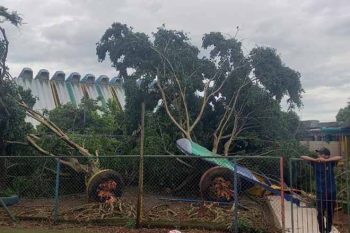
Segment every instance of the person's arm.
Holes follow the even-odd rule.
[[[313,158],[309,156],[301,156],[300,158],[304,160],[315,162],[319,162],[319,160],[315,158]]]
[[[340,156],[334,156],[330,157],[326,159],[324,159],[324,162],[328,162],[337,161],[341,160],[343,158]]]

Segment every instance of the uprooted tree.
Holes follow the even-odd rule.
[[[241,42],[234,38],[226,38],[220,33],[214,32],[204,35],[202,48],[208,50],[210,57],[200,57],[200,49],[190,43],[188,36],[182,31],[169,30],[164,27],[158,28],[151,40],[145,33],[135,32],[125,24],[114,23],[104,34],[97,44],[97,54],[99,61],[103,62],[108,54],[112,64],[127,83],[143,80],[143,88],[147,98],[147,104],[150,111],[156,106],[160,108],[183,135],[191,141],[194,136],[199,139],[203,135],[211,135],[212,147],[213,152],[219,152],[219,147],[223,144],[223,154],[228,155],[231,148],[238,136],[249,129],[259,127],[260,117],[267,117],[267,111],[271,116],[276,109],[280,111],[279,104],[284,96],[289,96],[288,102],[290,109],[301,106],[301,94],[303,90],[300,83],[300,74],[284,65],[274,49],[263,47],[254,48],[248,56],[243,54]],[[129,107],[131,98],[127,97],[126,114],[134,109]],[[200,132],[195,135],[195,129]]]
[[[71,156],[67,156],[67,154],[55,154],[46,150],[37,143],[41,138],[32,133],[26,136],[28,143],[38,151],[45,155],[54,157],[63,164],[69,167],[78,173],[82,173],[85,175],[86,181],[87,192],[91,200],[96,200],[96,201],[112,203],[116,201],[116,197],[121,197],[124,186],[124,182],[119,173],[109,169],[102,169],[99,163],[98,150],[93,154],[83,147],[75,142],[53,122],[42,114],[32,109],[24,101],[19,101],[18,104],[26,111],[27,115],[39,122],[53,133],[69,147],[76,151],[88,160],[87,164],[81,163],[78,159]]]
[[[0,156],[6,155],[6,144],[26,144],[18,141],[25,138],[29,144],[39,152],[44,155],[53,157],[61,163],[69,167],[78,173],[83,173],[86,178],[87,191],[90,199],[97,201],[113,203],[116,199],[116,197],[122,194],[124,183],[122,177],[115,171],[108,169],[102,169],[99,164],[98,151],[93,154],[70,138],[64,131],[41,113],[32,109],[35,100],[31,95],[30,91],[25,91],[21,88],[17,86],[11,77],[6,63],[9,42],[7,39],[5,29],[0,26],[1,37],[0,40],[0,68],[1,72],[0,77],[0,125],[1,129],[0,134]],[[66,154],[56,154],[46,150],[38,144],[40,137],[33,133],[31,126],[24,121],[26,115],[36,120],[48,129],[70,148],[78,152],[82,156],[87,158],[86,164],[80,162],[78,159]],[[16,12],[8,12],[7,8],[0,6],[0,23],[8,21],[17,26],[21,24],[21,19]],[[0,159],[0,189],[6,188],[6,171],[5,160]]]

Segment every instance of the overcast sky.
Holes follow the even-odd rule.
[[[149,33],[155,31],[158,26],[165,24],[168,28],[182,30],[189,33],[195,45],[200,45],[203,34],[212,31],[218,31],[229,34],[234,35],[236,26],[241,27],[237,38],[242,40],[246,51],[257,45],[270,46],[276,48],[285,63],[292,68],[300,72],[302,76],[302,84],[305,91],[303,98],[304,108],[298,113],[303,120],[317,119],[323,121],[334,121],[339,108],[345,107],[350,95],[350,0],[193,0],[57,0],[2,0],[1,4],[10,9],[18,11],[24,19],[24,24],[18,29],[5,24],[10,42],[10,49],[8,57],[8,62],[12,76],[17,76],[23,67],[31,67],[35,73],[42,68],[48,69],[52,74],[59,69],[69,73],[76,70],[82,74],[92,73],[97,76],[105,74],[111,77],[116,75],[115,70],[110,66],[110,62],[98,63],[96,53],[96,43],[111,24],[118,21],[132,26],[135,30]]]

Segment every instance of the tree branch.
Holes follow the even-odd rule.
[[[24,145],[28,146],[29,144],[25,142],[15,141],[10,141],[6,140],[8,141],[5,140],[5,143],[9,144],[13,144]]]
[[[92,154],[86,149],[77,144],[73,141],[55,124],[40,113],[30,108],[27,104],[22,101],[23,102],[18,102],[19,105],[26,110],[27,115],[31,117],[44,125],[48,128],[54,133],[61,139],[70,146],[79,151],[79,153],[85,156],[90,157],[96,157]]]
[[[185,93],[182,88],[179,80],[176,73],[174,68],[172,64],[168,58],[156,48],[153,46],[151,46],[151,49],[155,51],[161,58],[164,61],[168,64],[172,72],[176,82],[179,89],[183,104],[185,109],[186,125],[187,130],[191,129],[190,128],[190,122],[188,108],[185,96]],[[165,76],[165,64],[163,61],[164,73],[164,78]],[[195,72],[189,76],[191,77]]]
[[[0,30],[4,39],[3,40],[5,44],[4,48],[4,52],[3,57],[2,56],[0,63],[1,61],[1,67],[0,80],[3,80],[7,71],[6,65],[6,61],[8,53],[8,50],[9,42],[7,38],[6,33],[4,28],[0,27]]]
[[[34,135],[31,134],[26,137],[29,144],[39,152],[47,156],[51,156],[56,158],[57,159],[63,164],[70,167],[77,172],[81,172],[88,173],[87,165],[83,165],[78,162],[75,162],[73,158],[70,158],[71,162],[70,162],[57,158],[60,157],[56,155],[48,151],[47,151],[38,145],[35,141],[36,138],[38,138]],[[77,161],[76,158],[75,160]],[[86,166],[86,169],[85,167]]]
[[[185,134],[188,139],[190,139],[190,136],[187,131],[183,129],[183,127],[179,124],[171,113],[169,109],[167,101],[164,90],[163,89],[160,83],[159,78],[157,81],[157,85],[161,93],[162,98],[163,100],[163,104],[165,108],[166,112],[169,117],[178,128]]]
[[[6,106],[1,97],[0,95],[0,103],[4,110],[7,116],[10,116],[10,114]],[[1,78],[0,81],[2,80]]]
[[[214,96],[223,86],[223,85],[227,79],[226,77],[225,79],[221,84],[218,89],[217,89],[208,95],[209,86],[211,81],[207,81],[209,82],[204,86],[204,93],[203,100],[200,111],[197,116],[195,120],[191,126],[190,127],[189,131],[192,131],[196,125],[197,125],[201,118],[204,112],[206,106],[210,97]],[[215,77],[219,72],[219,71],[215,73],[213,77]],[[210,80],[212,80],[211,78]]]
[[[241,108],[238,112],[236,109],[236,105],[237,105],[241,90],[249,84],[249,80],[239,87],[235,95],[233,94],[228,105],[224,114],[220,121],[220,122],[217,128],[214,133],[214,136],[215,144],[218,144],[223,138],[222,136],[227,127],[227,125],[233,114],[235,115],[235,118],[233,130],[231,131],[231,135],[237,128],[238,121],[236,121],[236,119],[238,120],[238,116],[239,116],[243,109]],[[231,138],[226,136],[225,136],[224,138]]]

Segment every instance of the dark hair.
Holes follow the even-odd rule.
[[[330,150],[327,148],[323,147],[315,151],[318,152],[320,154],[328,155],[329,157],[330,153]]]

